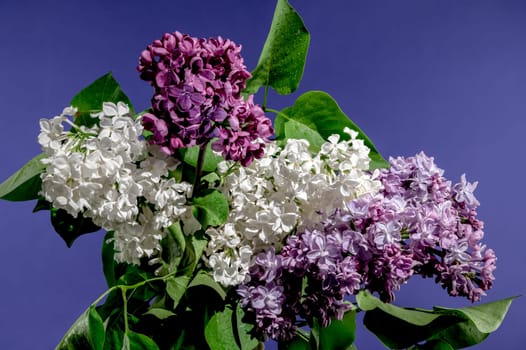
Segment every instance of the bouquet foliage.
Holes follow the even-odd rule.
[[[475,212],[479,204],[473,193],[477,185],[463,177],[455,184],[445,178],[433,159],[422,152],[412,157],[383,158],[366,135],[341,110],[332,97],[322,91],[310,91],[299,96],[293,105],[277,112],[266,105],[269,87],[282,95],[294,93],[302,77],[310,37],[302,20],[286,0],[278,0],[272,25],[256,68],[250,73],[244,65],[240,45],[222,37],[202,39],[174,31],[151,43],[140,55],[137,69],[141,78],[152,86],[151,109],[138,113],[111,74],[104,75],[76,95],[57,117],[40,120],[39,142],[43,152],[0,185],[0,198],[13,201],[37,200],[35,211],[49,210],[52,226],[70,247],[78,236],[105,229],[101,258],[108,289],[92,303],[67,332],[56,349],[260,349],[269,338],[277,341],[280,349],[354,349],[356,313],[364,312],[364,324],[389,349],[459,349],[479,343],[500,326],[513,298],[457,309],[438,307],[428,310],[394,306],[395,292],[414,275],[432,278],[452,296],[462,296],[475,303],[493,285],[496,254],[482,243],[484,225]],[[262,105],[254,103],[254,94],[264,88]],[[265,113],[275,113],[274,123]]]

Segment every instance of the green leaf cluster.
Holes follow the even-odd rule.
[[[435,307],[431,310],[398,307],[394,305],[384,303],[369,293],[363,291],[358,294],[356,299],[359,307],[366,312],[364,319],[365,326],[380,339],[385,346],[391,349],[459,349],[475,345],[483,341],[492,332],[498,329],[512,302],[514,297],[479,305],[455,309],[442,307]]]
[[[354,344],[356,327],[355,318],[357,311],[365,311],[364,324],[388,349],[433,350],[446,350],[461,349],[478,344],[499,328],[512,302],[515,297],[503,299],[498,301],[461,308],[449,308],[436,306],[431,310],[401,307],[383,302],[366,291],[361,291],[356,296],[358,308],[346,312],[342,320],[333,320],[329,326],[324,328],[315,322],[310,328],[310,332],[300,329],[297,336],[289,342],[279,343],[279,349],[296,350],[316,350],[357,349]]]
[[[270,30],[257,65],[244,91],[245,95],[254,94],[262,87],[266,87],[263,106],[266,109],[268,88],[271,87],[280,94],[291,94],[298,88],[304,69],[310,38],[309,34],[300,16],[287,0],[278,0]],[[389,167],[388,163],[376,149],[372,142],[363,131],[342,112],[337,103],[330,95],[321,91],[309,91],[298,97],[293,106],[285,108],[281,111],[268,110],[277,113],[275,124],[276,139],[283,142],[289,139],[306,139],[311,144],[311,151],[317,152],[324,141],[334,134],[339,134],[344,140],[350,137],[342,131],[347,127],[358,132],[358,136],[370,149],[371,169]]]
[[[74,324],[61,341],[56,349],[167,349],[208,348],[205,338],[205,327],[219,310],[224,306],[228,291],[214,281],[212,277],[203,270],[201,259],[207,241],[202,231],[190,236],[184,235],[178,222],[171,227],[162,243],[163,247],[163,254],[158,265],[150,266],[146,260],[138,266],[119,263],[114,261],[113,233],[109,232],[105,235],[102,251],[103,269],[109,288],[102,296],[98,298]],[[194,340],[199,336],[203,339],[201,343]]]

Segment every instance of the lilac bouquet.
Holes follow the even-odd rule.
[[[177,32],[166,33],[140,53],[137,73],[152,86],[151,108],[138,113],[111,74],[104,75],[76,95],[57,117],[40,120],[39,142],[43,151],[0,185],[0,198],[14,201],[37,200],[35,210],[49,210],[52,226],[70,247],[78,236],[105,229],[102,252],[103,270],[109,288],[89,306],[60,341],[56,349],[132,350],[137,349],[257,349],[270,339],[277,341],[280,349],[355,349],[356,313],[364,312],[364,325],[389,349],[459,349],[478,344],[499,327],[513,298],[461,308],[436,307],[430,310],[394,306],[395,293],[415,275],[432,278],[451,296],[461,296],[477,303],[494,284],[495,252],[483,244],[483,223],[477,216],[476,182],[469,182],[464,174],[457,183],[451,182],[429,156],[422,152],[411,157],[383,158],[366,135],[342,112],[332,97],[322,91],[310,91],[298,97],[293,105],[278,112],[266,105],[269,87],[281,94],[294,93],[301,79],[310,38],[301,18],[286,0],[278,0],[271,28],[256,68],[250,73],[243,62],[240,45],[221,37],[204,39]],[[264,87],[262,105],[255,103],[255,94]],[[266,113],[275,114],[273,122]]]

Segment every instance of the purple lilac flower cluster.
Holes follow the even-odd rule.
[[[262,157],[266,141],[273,133],[272,124],[259,106],[254,104],[251,97],[246,102],[240,94],[250,74],[244,65],[240,53],[241,47],[230,40],[221,38],[199,39],[177,32],[164,34],[161,40],[156,40],[142,52],[137,68],[143,80],[148,81],[154,88],[154,95],[152,99],[152,113],[148,113],[143,116],[144,127],[153,133],[150,143],[159,144],[164,152],[171,155],[179,148],[205,145],[214,138],[219,138],[213,145],[214,150],[221,152],[225,159],[238,161],[247,166],[253,159]]]
[[[496,259],[495,253],[480,242],[483,237],[483,222],[476,218],[479,203],[473,193],[478,183],[466,182],[465,174],[461,176],[461,181],[453,186],[442,176],[444,171],[435,165],[432,158],[420,153],[414,157],[405,159],[401,157],[390,160],[391,169],[382,171],[381,178],[384,187],[383,194],[384,198],[401,198],[405,203],[405,209],[399,214],[398,221],[404,234],[402,243],[405,249],[409,249],[413,255],[415,273],[428,277],[432,277],[453,296],[463,296],[477,302],[493,284]]]
[[[340,319],[352,305],[343,299],[364,289],[377,293],[384,302],[394,301],[394,292],[413,275],[433,276],[452,295],[465,296],[476,302],[492,284],[496,258],[492,250],[480,244],[483,223],[476,218],[475,209],[479,204],[473,194],[476,184],[469,184],[463,175],[460,183],[453,186],[442,175],[444,171],[435,166],[432,158],[420,153],[414,157],[390,159],[391,168],[380,171],[379,177],[383,184],[383,190],[375,196],[366,195],[349,203],[347,207],[336,210],[320,227],[289,236],[278,255],[272,250],[258,254],[250,270],[251,280],[238,288],[242,306],[255,321],[255,332],[260,336],[283,340],[291,339],[300,319],[310,324],[316,320],[326,327],[333,318]]]

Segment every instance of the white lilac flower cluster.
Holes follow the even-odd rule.
[[[248,167],[242,167],[231,162],[220,163],[219,172],[225,177],[221,189],[227,197],[231,206],[228,221],[223,226],[206,230],[210,240],[207,248],[208,264],[212,268],[214,280],[224,285],[236,285],[246,282],[249,277],[249,268],[255,254],[272,246],[279,246],[284,239],[295,230],[318,225],[337,208],[344,207],[345,203],[366,194],[376,194],[382,185],[376,178],[376,173],[369,173],[369,148],[358,138],[356,132],[346,128],[345,132],[350,136],[348,140],[341,139],[339,135],[332,135],[316,154],[311,152],[309,143],[305,140],[289,139],[283,149],[274,143],[270,143],[263,158],[256,160]]]
[[[114,231],[115,261],[138,264],[143,256],[150,257],[160,251],[160,241],[164,235],[163,230],[179,219],[189,220],[193,218],[191,211],[186,205],[187,199],[192,187],[189,183],[178,183],[167,175],[179,165],[174,158],[166,156],[154,146],[149,146],[141,137],[143,130],[140,119],[134,120],[127,105],[121,102],[117,104],[104,102],[102,111],[91,115],[99,121],[92,127],[77,126],[68,118],[78,112],[72,107],[65,108],[62,114],[51,119],[40,119],[41,130],[38,139],[46,156],[42,161],[47,166],[42,176],[42,196],[56,208],[65,210],[69,214],[76,217],[80,214],[93,220],[95,224],[105,229]],[[65,125],[70,126],[67,131]]]

